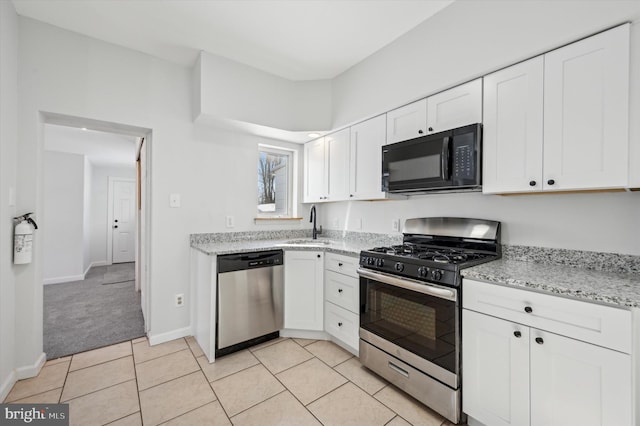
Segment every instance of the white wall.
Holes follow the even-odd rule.
[[[45,151],[43,176],[44,180],[43,193],[44,203],[40,222],[42,233],[42,242],[44,255],[43,274],[44,283],[54,283],[81,280],[85,271],[84,262],[85,241],[84,232],[84,201],[85,157],[81,155],[50,151]]]
[[[92,166],[91,198],[90,213],[90,262],[94,264],[104,264],[107,260],[107,222],[108,200],[108,177],[136,178],[136,170],[133,162],[131,167],[118,167]]]
[[[87,272],[91,265],[91,236],[90,232],[91,224],[92,185],[92,167],[90,162],[85,155],[84,159],[83,194],[83,257],[82,255],[83,263],[83,276]]]
[[[225,132],[192,124],[191,108],[191,70],[144,54],[102,42],[26,18],[20,18],[20,98],[19,107],[20,145],[19,160],[25,179],[20,181],[20,206],[42,212],[41,192],[43,184],[41,152],[43,144],[42,127],[38,112],[44,111],[152,129],[151,152],[151,252],[150,271],[151,289],[150,336],[157,336],[176,331],[180,332],[190,325],[190,309],[175,308],[173,302],[175,293],[184,293],[189,308],[189,234],[196,232],[309,227],[306,221],[283,225],[254,225],[257,196],[257,156],[259,143],[279,144],[249,135]],[[19,284],[29,288],[22,299],[17,320],[24,324],[24,334],[40,336],[20,348],[24,359],[31,359],[42,349],[42,290],[41,286],[43,255],[36,247],[35,262],[26,271]],[[169,208],[170,193],[181,193],[182,207]],[[225,228],[225,215],[235,216],[235,229]],[[298,205],[300,216],[306,216],[308,208]],[[300,152],[301,146],[283,144]]]
[[[597,0],[580,2],[558,0],[552,1],[520,0],[516,1],[484,0],[480,1],[457,1],[409,32],[337,77],[333,81],[333,127],[336,128],[392,109],[420,98],[579,39],[621,23],[640,19],[640,1]]]
[[[195,116],[201,114],[256,124],[290,131],[327,130],[331,124],[331,80],[303,81],[291,81],[217,55],[202,52],[194,71],[195,85],[199,90],[195,101],[196,107]]]
[[[23,266],[12,266],[13,250],[13,224],[12,219],[16,214],[16,207],[9,202],[9,191],[16,188],[17,143],[18,139],[17,112],[18,96],[17,91],[18,71],[18,18],[11,2],[1,1],[0,6],[0,94],[0,164],[0,400],[4,399],[15,379],[14,368],[34,362],[36,358],[32,358],[26,362],[15,355],[16,342],[15,337],[15,275]],[[27,213],[21,209],[20,213]]]

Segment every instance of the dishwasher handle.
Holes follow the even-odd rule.
[[[234,271],[277,266],[284,264],[283,254],[283,250],[269,250],[271,251],[251,252],[247,252],[225,255],[218,256],[218,273],[232,272]]]

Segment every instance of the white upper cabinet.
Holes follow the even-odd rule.
[[[543,83],[544,62],[543,57],[539,56],[484,77],[483,168],[483,192],[492,193],[540,191],[542,187],[543,155]]]
[[[384,114],[351,127],[350,186],[349,195],[349,199],[376,199],[385,198],[385,193],[381,191],[382,147],[385,143],[385,136],[386,120]]]
[[[555,190],[588,189],[626,187],[628,178],[628,121],[629,89],[629,39],[630,25],[627,24],[545,54],[544,121],[544,188]]]
[[[427,98],[427,133],[434,133],[451,129],[471,124],[482,122],[482,78],[477,79],[434,95]]]
[[[327,159],[326,169],[326,173],[328,181],[328,189],[326,201],[344,200],[348,198],[349,192],[350,143],[350,133],[349,129],[344,129],[335,133],[325,136],[325,155]]]
[[[482,122],[482,79],[480,78],[404,106],[387,113],[387,144],[415,138],[431,133],[443,131],[470,124]]]
[[[427,99],[422,99],[418,101],[390,111],[386,113],[387,125],[386,133],[387,131],[386,143],[388,144],[415,138],[426,134],[427,126]]]
[[[484,77],[483,176],[483,193],[584,190],[628,187],[629,140],[628,135],[629,49],[629,25],[623,25]]]
[[[304,202],[314,202],[337,201],[347,199],[349,195],[350,140],[350,134],[349,129],[345,129],[307,143],[304,147],[304,161],[305,165],[304,182]]]
[[[304,163],[305,167],[304,174],[304,202],[316,202],[323,201],[327,193],[327,177],[325,173],[325,148],[324,137],[319,139],[309,142],[304,145]]]

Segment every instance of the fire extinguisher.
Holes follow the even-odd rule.
[[[15,217],[14,220],[20,222],[15,226],[14,235],[14,264],[26,264],[31,263],[32,259],[33,245],[33,233],[34,229],[38,229],[36,222],[29,216],[34,213],[28,213],[21,216]]]

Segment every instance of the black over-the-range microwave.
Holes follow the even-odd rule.
[[[473,124],[458,128],[387,145],[382,147],[382,190],[391,193],[417,193],[431,191],[475,190],[481,188],[481,160],[482,128],[481,124]]]

